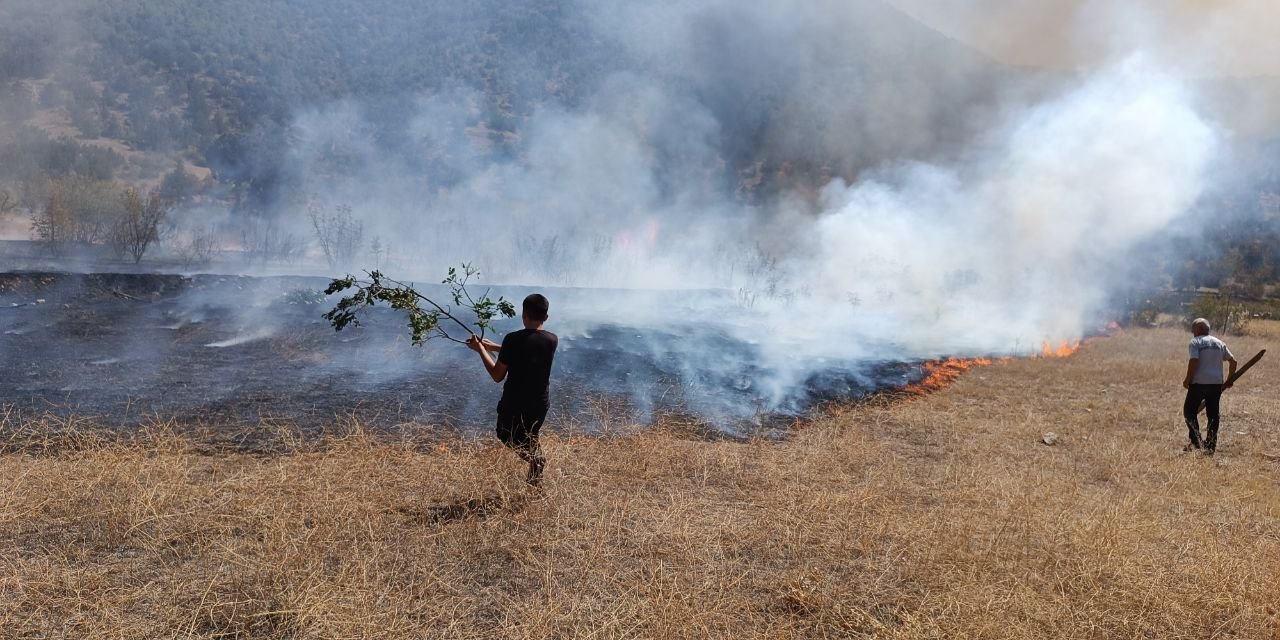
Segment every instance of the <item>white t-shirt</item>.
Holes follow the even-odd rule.
[[[1223,368],[1222,364],[1225,359],[1234,357],[1229,350],[1224,342],[1210,335],[1195,336],[1189,343],[1189,357],[1198,359],[1197,367],[1192,380],[1192,384],[1224,384]]]

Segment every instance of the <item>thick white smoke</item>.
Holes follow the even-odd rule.
[[[808,271],[827,291],[850,292],[868,303],[861,312],[884,319],[907,343],[926,350],[1010,351],[1078,337],[1089,328],[1126,263],[1147,258],[1128,254],[1135,245],[1184,216],[1205,188],[1217,138],[1214,128],[1195,112],[1181,82],[1134,59],[1089,77],[1082,85],[1035,107],[997,130],[958,163],[944,166],[915,164],[887,169],[875,178],[848,185],[835,181],[824,194],[828,206],[811,228],[818,250]]]
[[[870,0],[662,0],[640,3],[555,0],[519,3],[511,13],[482,3],[458,15],[444,2],[423,3],[440,24],[394,25],[405,33],[488,32],[479,65],[400,87],[394,73],[413,75],[396,48],[363,47],[360,68],[387,70],[391,95],[347,91],[332,102],[288,105],[288,127],[267,116],[224,155],[222,193],[187,211],[179,227],[220,239],[226,257],[211,268],[329,276],[375,267],[401,279],[434,284],[450,266],[470,261],[509,298],[542,289],[552,297],[551,328],[562,336],[559,374],[572,395],[627,392],[641,409],[662,407],[662,395],[706,415],[800,408],[814,400],[906,381],[909,360],[939,357],[1026,354],[1081,337],[1104,321],[1106,306],[1162,235],[1194,236],[1205,222],[1194,218],[1245,131],[1265,131],[1275,121],[1275,88],[1187,80],[1217,68],[1257,70],[1257,65],[1230,63],[1233,40],[1268,50],[1255,26],[1276,11],[1261,0],[1222,2],[1202,24],[1156,0],[1029,0],[1010,12],[1011,0],[975,0],[976,5]],[[212,352],[300,329],[277,316],[280,291],[221,297],[193,289],[170,329],[199,324],[207,314],[235,326],[202,346]],[[1013,38],[1005,52],[1046,46],[1089,55],[1047,71],[1006,66],[894,9],[901,4],[961,15],[949,32]],[[462,360],[454,344],[392,362],[380,355],[305,366],[320,379],[340,371],[371,387]],[[308,213],[348,211],[364,231],[354,259],[331,265],[321,256]],[[156,364],[168,358],[165,348],[138,337],[123,349]],[[486,380],[479,368],[450,370],[461,387]],[[332,15],[341,2],[306,0],[296,9]],[[537,18],[539,25],[499,25],[514,14]],[[486,403],[482,394],[458,393],[468,406]],[[323,326],[319,304],[308,326]]]
[[[716,122],[702,106],[633,77],[617,79],[603,97],[579,112],[548,110],[529,122],[521,161],[471,165],[471,174],[418,219],[366,209],[370,224],[393,220],[421,251],[402,266],[428,275],[452,261],[477,260],[499,279],[527,284],[668,290],[664,296],[577,296],[559,311],[560,330],[568,339],[588,335],[600,323],[655,328],[674,323],[708,325],[756,348],[749,361],[722,360],[724,369],[756,367],[754,387],[768,403],[785,403],[815,372],[876,361],[956,355],[1020,354],[1078,338],[1098,325],[1100,311],[1130,265],[1148,257],[1129,253],[1153,233],[1180,222],[1206,187],[1220,134],[1197,111],[1184,82],[1136,57],[1066,84],[1055,94],[995,121],[962,151],[938,162],[888,161],[848,183],[834,178],[814,199],[784,196],[767,205],[750,207],[727,197],[692,170],[673,183],[661,163],[672,158],[690,168],[714,164]],[[692,377],[713,348],[684,345]],[[311,131],[358,131],[361,127],[329,123]],[[667,357],[671,346],[655,344],[654,353]],[[465,151],[466,142],[435,142]],[[710,287],[727,293],[689,292]],[[368,185],[349,185],[353,196]],[[449,112],[433,103],[430,114]]]
[[[393,245],[388,271],[429,281],[461,260],[478,264],[492,281],[521,285],[664,290],[665,296],[578,296],[553,310],[553,321],[569,341],[604,323],[654,329],[672,323],[705,325],[752,346],[751,361],[717,360],[720,369],[753,367],[766,402],[782,402],[816,372],[889,359],[1038,352],[1042,344],[1078,339],[1093,327],[1130,266],[1148,257],[1131,253],[1155,232],[1180,224],[1204,191],[1223,135],[1197,108],[1197,97],[1184,80],[1140,54],[1070,78],[1012,74],[944,39],[920,36],[920,26],[876,2],[826,3],[791,11],[767,2],[660,3],[613,12],[588,5],[600,34],[633,55],[632,62],[608,73],[592,94],[570,105],[551,101],[525,117],[516,131],[494,131],[484,119],[481,93],[462,87],[419,98],[419,114],[401,140],[435,163],[436,174],[405,165],[370,142],[374,128],[357,100],[301,112],[293,129],[297,170],[320,201],[350,203],[368,231]],[[753,184],[749,166],[724,184],[725,164],[750,157],[783,158],[762,177],[778,190],[760,199],[742,191]],[[809,152],[822,160],[789,188],[785,171]],[[711,350],[692,344],[676,355],[696,370]],[[344,175],[326,174],[324,160],[337,154],[358,171]],[[654,345],[654,353],[672,357],[670,345]]]
[[[468,179],[434,198],[426,212],[388,187],[392,180],[358,180],[328,188],[329,199],[353,201],[373,230],[424,242],[420,253],[404,257],[407,264],[447,263],[470,256],[491,264],[495,273],[530,283],[653,288],[746,287],[763,296],[786,289],[872,300],[894,295],[887,307],[908,315],[936,315],[936,310],[963,302],[979,316],[1019,308],[1049,335],[1079,333],[1079,314],[1099,302],[1108,270],[1128,259],[1124,251],[1185,213],[1203,189],[1217,137],[1213,126],[1197,113],[1182,81],[1135,59],[1083,78],[1075,85],[994,125],[960,154],[944,162],[887,161],[850,184],[836,178],[823,189],[818,203],[786,198],[765,206],[743,206],[706,184],[703,176],[687,173],[670,185],[653,139],[664,136],[661,151],[679,150],[679,162],[688,166],[715,165],[716,151],[707,139],[716,124],[701,107],[633,80],[609,89],[613,98],[576,113],[553,110],[533,116],[524,136],[521,161],[471,165]],[[378,150],[361,138],[358,111],[348,105],[299,119],[300,159],[308,162],[308,149],[334,145],[335,136],[353,136],[347,151],[370,156],[371,174],[397,178],[401,170],[378,162]],[[427,139],[423,145],[455,146],[459,155],[468,154],[466,141]],[[1040,299],[1053,311],[1034,311]],[[539,247],[521,249],[522,238]],[[749,265],[773,259],[777,265]]]
[[[765,301],[734,326],[743,339],[762,336],[766,360],[775,364],[770,388],[778,399],[828,362],[854,362],[903,357],[1037,353],[1043,344],[1075,340],[1096,327],[1108,295],[1119,287],[1127,264],[1151,258],[1130,252],[1151,234],[1170,225],[1195,223],[1183,218],[1206,187],[1210,164],[1219,145],[1216,129],[1197,114],[1181,82],[1134,59],[1086,78],[1080,85],[1038,105],[996,129],[960,159],[947,165],[912,163],[888,167],[853,185],[834,180],[823,193],[824,208],[813,221],[797,222],[798,250],[781,262],[793,288],[807,287],[810,295]]]

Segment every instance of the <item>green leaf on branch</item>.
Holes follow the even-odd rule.
[[[417,291],[413,286],[387,277],[378,270],[366,272],[367,279],[360,279],[351,275],[333,280],[325,291],[327,296],[352,290],[356,291],[342,298],[324,316],[338,332],[349,326],[360,326],[359,314],[361,310],[383,303],[406,314],[412,344],[418,347],[435,336],[465,344],[465,338],[474,335],[484,337],[495,317],[515,317],[515,306],[500,295],[495,301],[487,293],[475,298],[467,288],[468,281],[481,271],[464,262],[460,268],[450,267],[442,284],[448,285],[448,295],[453,305],[443,305]],[[457,314],[469,311],[471,317],[465,320]]]

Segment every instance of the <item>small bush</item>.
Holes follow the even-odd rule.
[[[8,191],[0,189],[0,214],[9,212],[17,207],[19,202],[17,197],[12,194]]]
[[[189,268],[196,266],[204,266],[209,264],[218,248],[217,234],[213,228],[203,230],[199,229],[192,230],[187,237],[176,245],[176,257],[183,263],[184,267]]]
[[[156,191],[140,194],[136,189],[124,189],[120,196],[122,208],[110,234],[109,241],[118,256],[131,258],[135,264],[139,263],[146,251],[159,237],[160,224],[167,214],[170,206],[169,201]]]
[[[39,240],[56,253],[69,244],[100,244],[109,240],[112,232],[126,215],[122,189],[114,183],[76,175],[49,181],[45,189],[43,206],[37,210],[33,219],[33,230]]]
[[[1160,316],[1164,309],[1158,300],[1146,299],[1138,303],[1131,305],[1128,316],[1129,320],[1129,326],[1145,326],[1143,327],[1155,326],[1158,322]]]
[[[292,263],[297,261],[304,253],[305,245],[296,235],[283,229],[277,223],[258,217],[252,217],[241,222],[241,239],[246,258],[251,261]]]
[[[322,206],[314,205],[308,209],[308,216],[312,224],[316,238],[330,268],[348,267],[356,256],[363,241],[363,223],[354,218],[350,205],[337,205],[331,213],[326,211]]]
[[[1243,335],[1249,320],[1249,313],[1244,304],[1233,302],[1228,296],[1217,294],[1203,294],[1192,303],[1190,309],[1191,318],[1201,317],[1207,319],[1215,331],[1223,335]]]
[[[186,171],[181,161],[176,161],[172,170],[164,175],[159,188],[160,194],[170,201],[176,203],[183,203],[198,194],[202,186],[200,180],[194,175]]]

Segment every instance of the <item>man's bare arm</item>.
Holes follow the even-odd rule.
[[[505,363],[495,361],[487,351],[481,351],[481,356],[487,370],[495,383],[504,381],[509,369]]]
[[[490,375],[494,382],[502,382],[507,374],[508,368],[505,363],[495,361],[490,353],[490,346],[476,336],[472,336],[467,342],[468,346],[479,353],[486,370]]]
[[[1184,388],[1188,389],[1192,383],[1193,378],[1198,365],[1198,358],[1190,358],[1188,364],[1187,371],[1183,383]]]
[[[1238,363],[1234,356],[1228,355],[1227,360],[1229,364],[1229,371],[1222,389],[1228,389],[1233,386],[1232,379],[1237,371]]]

